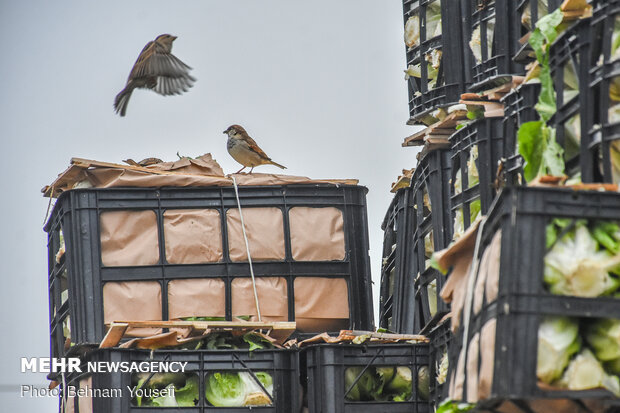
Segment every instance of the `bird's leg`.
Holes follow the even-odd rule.
[[[249,172],[250,175],[252,172],[254,167],[251,167],[250,171]]]
[[[237,170],[236,174],[242,173],[240,172],[246,168],[246,166],[242,167],[238,172]]]

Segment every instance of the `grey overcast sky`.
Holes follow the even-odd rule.
[[[416,150],[399,146],[403,138],[415,130],[404,123],[408,118],[401,0],[167,0],[101,1],[67,0],[0,0],[1,65],[0,126],[2,188],[0,253],[2,257],[2,287],[0,291],[0,322],[5,336],[0,347],[0,410],[27,412],[57,411],[56,399],[19,398],[19,384],[47,385],[44,374],[20,374],[19,358],[49,355],[46,238],[42,228],[48,201],[39,192],[67,167],[71,156],[108,161],[154,156],[167,160],[175,159],[177,151],[193,157],[210,151],[228,174],[239,168],[226,152],[223,130],[232,123],[241,123],[273,159],[289,167],[287,173],[318,178],[357,178],[369,188],[368,205],[376,315],[382,237],[380,225],[391,198],[390,185],[403,168],[414,167]],[[172,53],[194,68],[197,84],[184,96],[164,97],[143,89],[133,93],[125,119],[115,115],[112,106],[114,97],[123,87],[130,69],[145,43],[163,33],[177,34]],[[280,172],[274,166],[262,166],[260,172]]]

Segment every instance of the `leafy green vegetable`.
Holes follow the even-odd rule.
[[[380,378],[381,382],[382,396],[397,402],[400,401],[406,401],[410,399],[412,394],[412,373],[410,368],[402,366],[394,367],[376,367],[376,371]]]
[[[165,396],[157,397],[152,399],[152,405],[159,407],[178,407],[177,401],[175,397],[174,390],[175,388],[173,384],[171,384],[165,387],[166,394]]]
[[[378,386],[380,385],[378,378],[375,374],[374,369],[370,368],[366,369],[358,381],[355,383],[356,378],[362,373],[363,367],[348,367],[345,371],[345,390],[347,390],[353,385],[352,390],[344,397],[348,400],[355,401],[363,401],[374,400],[373,394]]]
[[[418,392],[418,396],[421,400],[425,400],[425,401],[429,400],[430,394],[430,374],[428,366],[423,366],[418,369],[418,384],[417,388]]]
[[[175,390],[175,397],[179,407],[191,407],[197,405],[199,398],[199,378],[197,374],[193,374],[188,377],[184,386]]]
[[[611,293],[618,289],[620,282],[618,278],[610,276],[609,272],[620,265],[620,256],[612,254],[604,249],[600,251],[598,242],[590,233],[584,221],[577,221],[574,228],[566,232],[553,246],[545,256],[544,281],[553,294],[586,297],[595,297]]]
[[[555,129],[548,127],[542,120],[523,123],[520,127],[517,134],[518,146],[518,152],[525,159],[524,170],[524,177],[528,182],[533,180],[537,177],[543,175],[562,176],[564,171],[563,148],[555,141]]]
[[[617,374],[620,373],[616,368],[620,366],[620,319],[600,319],[593,323],[589,323],[586,327],[585,339],[593,350],[596,356],[600,361],[607,362],[612,371]]]
[[[436,411],[436,413],[461,413],[466,412],[474,408],[475,406],[474,404],[462,403],[456,402],[448,399],[441,402]]]
[[[407,401],[411,399],[413,387],[412,376],[412,372],[410,368],[405,366],[371,366],[366,369],[357,382],[355,382],[356,378],[361,374],[364,368],[359,366],[345,368],[345,389],[347,390],[352,386],[351,391],[344,397],[348,400],[353,401],[391,401],[398,402]]]
[[[437,367],[437,373],[436,380],[438,384],[442,384],[446,382],[448,373],[449,363],[448,354],[447,349],[444,351]]]
[[[580,350],[581,345],[579,337],[579,327],[577,322],[565,317],[544,317],[539,325],[538,336],[537,378],[545,383],[551,383],[560,377],[567,366],[571,356]]]
[[[604,388],[612,392],[615,396],[620,397],[620,381],[618,377],[608,375],[604,370],[600,362],[597,360],[589,349],[583,349],[570,363],[564,375],[559,383],[570,390],[584,390],[596,388]]]
[[[245,400],[246,395],[244,383],[240,376],[237,372],[217,372],[206,375],[206,389],[205,394],[208,401],[212,406],[219,407],[229,407],[242,406]]]
[[[558,36],[557,28],[563,20],[563,14],[559,8],[553,12],[539,19],[536,25],[536,29],[532,32],[529,38],[529,43],[532,47],[541,66],[539,77],[541,84],[541,90],[536,109],[544,122],[548,121],[555,112],[556,108],[555,94],[549,63],[549,46]]]

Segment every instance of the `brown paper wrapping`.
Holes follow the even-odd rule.
[[[478,371],[479,354],[480,348],[480,336],[477,332],[470,341],[467,352],[467,368],[466,372],[467,382],[467,391],[466,400],[470,403],[474,403],[478,401],[478,383],[479,378]]]
[[[440,294],[442,299],[446,302],[451,304],[452,321],[451,328],[454,333],[460,325],[460,321],[461,315],[465,302],[467,282],[470,266],[472,262],[480,219],[478,219],[470,226],[460,238],[449,247],[436,253],[438,263],[441,268],[448,269],[453,268]]]
[[[208,153],[193,159],[192,158],[184,157],[178,160],[170,162],[164,162],[148,166],[145,168],[153,170],[177,172],[188,174],[219,175],[220,176],[224,175],[224,172],[220,165],[215,161],[210,153]]]
[[[506,413],[524,413],[523,409],[522,409],[516,405],[511,401],[504,401],[500,406],[494,409],[495,412]],[[546,413],[556,413],[554,412],[556,411],[552,410],[548,412]],[[559,413],[561,412],[556,412]]]
[[[225,282],[221,279],[203,278],[205,279],[185,279],[173,280],[168,283],[168,298],[169,320],[175,320],[190,317],[225,317]]]
[[[262,321],[288,321],[288,304],[287,283],[284,278],[274,277],[255,277],[256,284],[256,288],[260,306]],[[252,321],[257,321],[257,313],[252,283],[251,278],[237,278],[232,281],[232,313],[233,317],[238,316],[250,315]]]
[[[488,264],[488,269],[486,270],[487,276],[485,288],[485,297],[487,302],[492,302],[496,300],[498,295],[500,271],[501,243],[501,229],[495,233],[491,242],[488,248],[490,251],[490,258]]]
[[[74,397],[70,396],[67,396],[65,400],[64,408],[63,412],[66,413],[75,413],[74,402]]]
[[[466,350],[464,346],[460,352],[456,368],[455,373],[454,381],[449,390],[449,397],[454,400],[463,400],[464,394],[463,395],[464,388],[465,376],[464,367],[465,369]]]
[[[175,210],[166,210],[163,215],[166,258],[168,263],[175,264],[190,264],[214,262],[221,261],[223,256],[222,247],[220,212],[215,209],[177,209]]]
[[[341,278],[306,277],[294,279],[295,300],[295,320],[297,324],[297,329],[302,332],[311,332],[334,331],[349,328],[349,315],[348,286],[346,280]]]
[[[482,255],[480,262],[476,279],[475,284],[473,295],[473,311],[474,315],[478,315],[482,308],[484,300],[485,286],[489,267],[489,263],[491,259],[491,250],[490,246],[487,246]]]
[[[332,207],[319,208],[305,207],[294,207],[289,210],[290,230],[292,257],[298,261],[342,261],[345,257],[344,223],[342,213],[338,208]]]
[[[158,281],[132,281],[130,282],[108,282],[104,284],[103,289],[104,323],[108,324],[114,321],[132,321],[136,320],[145,321],[162,321],[162,302],[161,287]],[[161,333],[161,329],[148,328],[129,328],[125,335],[133,337],[145,337]]]
[[[279,208],[273,207],[262,207],[258,208],[242,208],[245,227],[251,255],[253,261],[278,260],[283,260],[285,256],[283,218],[282,212]],[[232,208],[227,210],[227,217],[228,239],[230,259],[233,261],[247,261],[247,255],[245,241],[243,235],[238,208]]]
[[[79,413],[93,413],[93,402],[92,397],[89,396],[79,397],[78,403]],[[87,389],[86,394],[90,393],[88,390],[93,388],[92,383],[92,376],[87,378],[80,381],[79,385],[80,389]]]
[[[101,213],[100,217],[101,257],[104,266],[129,266],[152,265],[159,263],[158,231],[155,212],[151,210],[141,211],[109,211]]]
[[[185,172],[164,175],[118,168],[98,168],[85,170],[84,177],[95,187],[100,188],[123,187],[138,187],[147,188],[170,187],[206,187],[210,186],[229,187],[233,185],[232,179],[227,176],[193,174]],[[357,180],[317,180],[306,177],[270,174],[253,173],[251,174],[233,174],[239,186],[254,186],[321,183],[334,184],[346,184],[353,185],[357,184]]]
[[[478,390],[478,399],[482,400],[490,397],[492,387],[494,372],[495,350],[496,326],[496,319],[491,319],[485,323],[481,330],[480,337],[480,351],[481,357]]]

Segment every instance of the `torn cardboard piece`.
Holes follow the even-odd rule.
[[[439,121],[420,131],[404,139],[402,145],[403,147],[424,145],[429,139],[436,142],[437,139],[446,139],[455,132],[458,124],[462,121],[467,119],[467,110],[455,110],[447,115],[444,119]]]
[[[452,322],[451,326],[453,333],[457,330],[460,324],[460,318],[465,302],[467,282],[470,266],[473,261],[473,257],[478,229],[481,221],[481,217],[472,224],[458,240],[445,249],[434,253],[440,268],[447,270],[452,269],[445,284],[440,293],[441,298],[446,302],[451,304]]]
[[[392,193],[396,193],[399,189],[409,187],[411,183],[411,181],[415,168],[408,169],[410,170],[404,169],[402,171],[402,175],[399,175],[396,181],[392,183],[390,191]]]
[[[243,186],[307,184],[358,185],[358,181],[353,179],[311,179],[307,177],[257,173],[249,174],[237,174],[225,176],[221,168],[209,153],[195,159],[183,158],[177,161],[150,165],[146,167],[97,161],[80,158],[72,158],[70,167],[60,174],[56,180],[42,189],[44,196],[56,198],[62,193],[75,188],[84,188],[93,187],[97,188],[130,187],[152,188],[165,187],[206,187],[211,186],[228,187],[233,185],[232,176],[236,178],[238,185]]]
[[[414,343],[426,343],[430,341],[426,336],[420,335],[398,334],[351,330],[341,330],[338,336],[331,336],[327,333],[322,333],[298,343],[299,348],[307,345],[324,343],[331,344],[341,343],[366,344],[381,344],[405,342]]]

